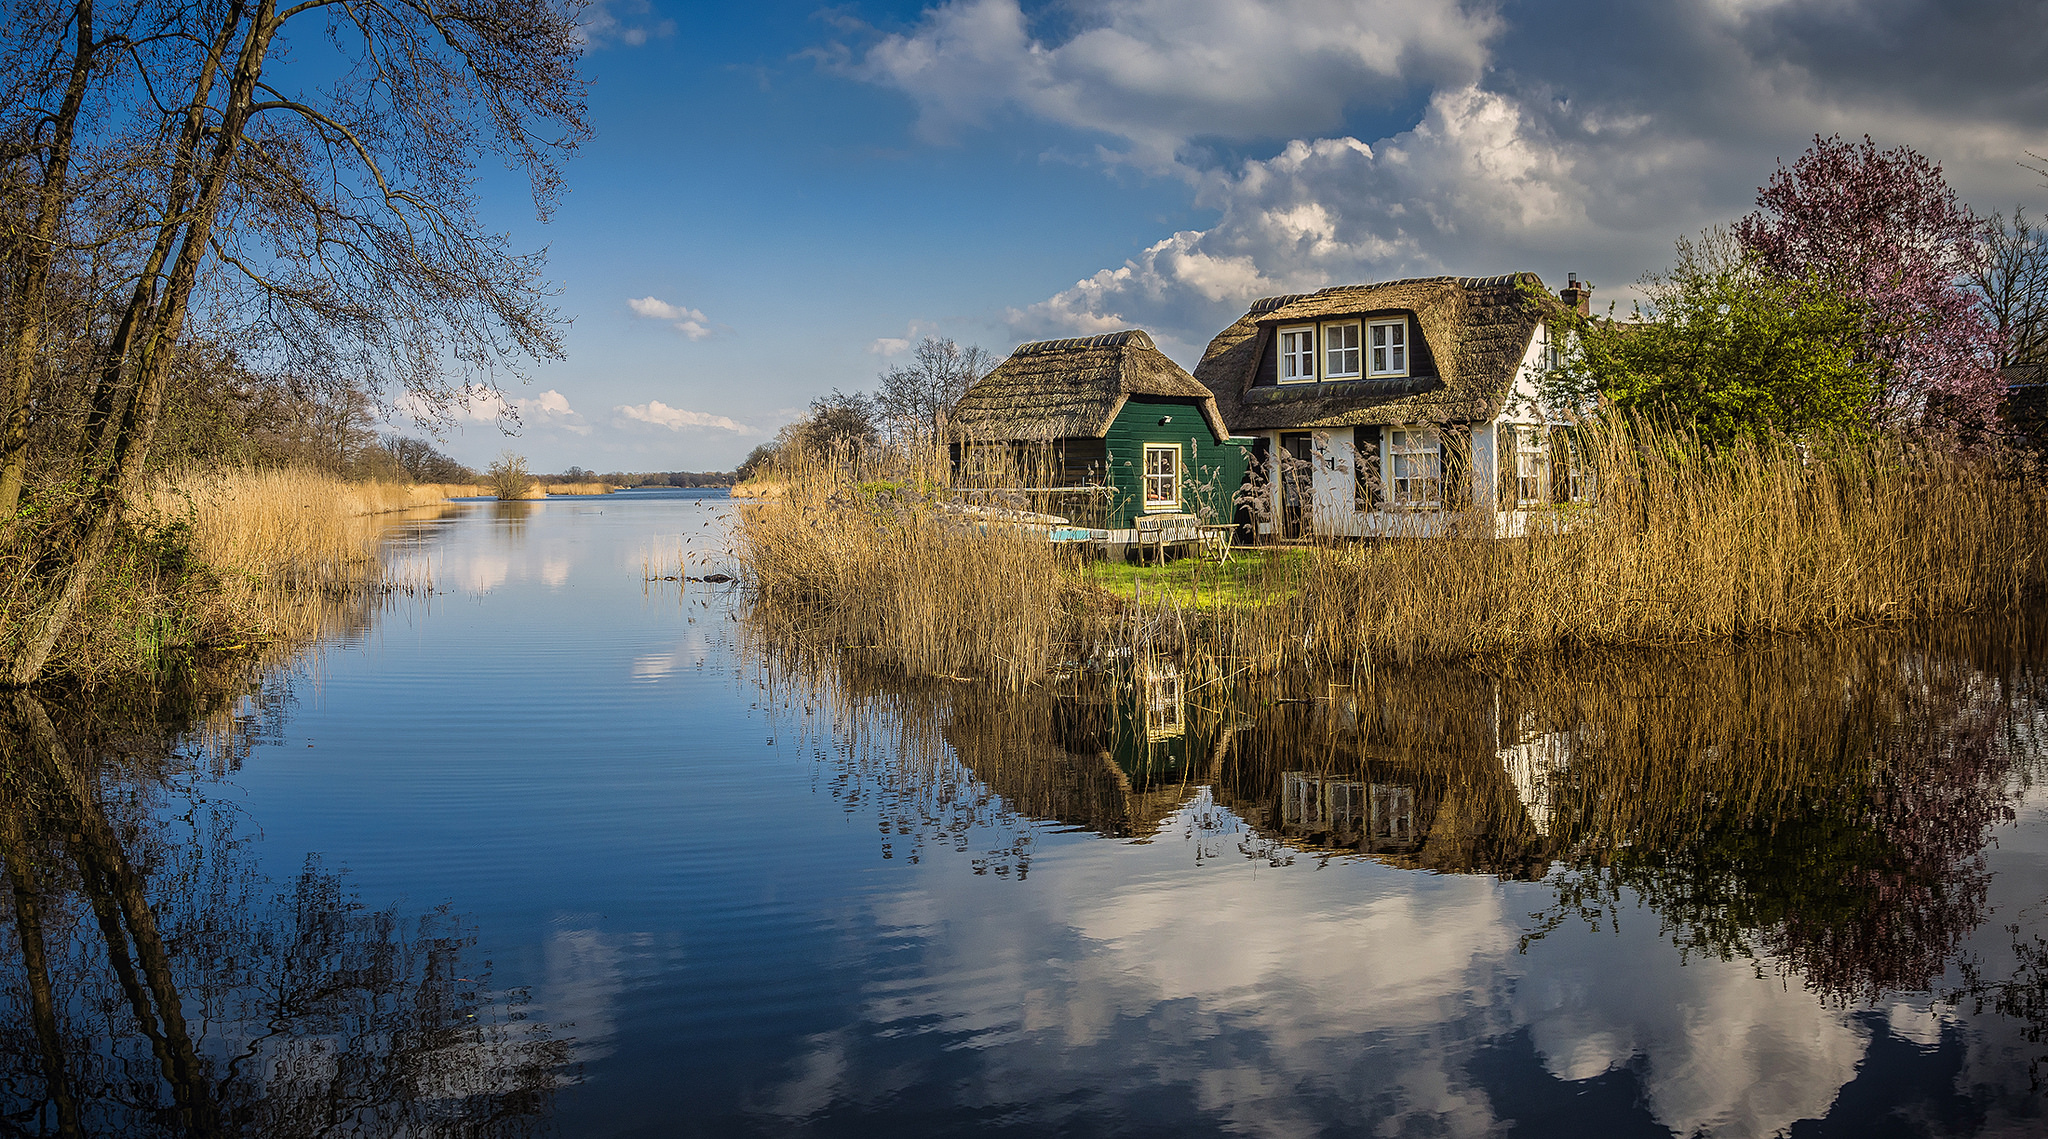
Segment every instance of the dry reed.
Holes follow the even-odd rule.
[[[803,463],[782,471],[781,495],[740,506],[739,556],[759,611],[781,628],[856,647],[913,676],[981,676],[1019,687],[1069,663],[1143,651],[1205,656],[1258,672],[1605,646],[1647,646],[1881,625],[1953,615],[2016,611],[2042,595],[2048,573],[2036,553],[2047,535],[2041,493],[1971,456],[1884,439],[1841,439],[1808,446],[1753,440],[1716,453],[1686,433],[1633,423],[1587,429],[1583,442],[1598,478],[1597,505],[1534,511],[1526,535],[1501,537],[1488,517],[1470,514],[1429,537],[1317,544],[1298,557],[1274,558],[1208,605],[1190,604],[1187,590],[1146,590],[1143,570],[1127,592],[1097,586],[1086,562],[1053,548],[1042,531],[961,512],[957,494],[937,485],[934,461],[891,482],[856,483],[843,464]]]
[[[82,606],[50,659],[49,674],[97,681],[159,667],[166,651],[206,648],[262,653],[301,646],[337,621],[360,621],[364,597],[427,583],[391,579],[379,550],[393,522],[443,513],[448,498],[471,487],[350,481],[311,471],[233,469],[175,472],[160,478],[128,512],[128,534],[97,571],[93,594]],[[13,574],[0,592],[0,623],[12,640],[41,602]]]

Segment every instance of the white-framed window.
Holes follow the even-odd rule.
[[[1594,476],[1582,441],[1575,431],[1567,429],[1556,432],[1558,444],[1551,474],[1553,485],[1562,492],[1558,497],[1563,501],[1573,503],[1590,503],[1594,496]]]
[[[1409,371],[1406,318],[1373,322],[1369,325],[1370,371],[1372,376],[1406,376]]]
[[[1540,506],[1548,503],[1550,480],[1550,457],[1547,433],[1542,427],[1519,427],[1514,434],[1515,443],[1516,495],[1518,507]]]
[[[1361,325],[1355,321],[1323,324],[1322,329],[1324,366],[1321,378],[1329,380],[1358,378],[1362,373]]]
[[[1312,382],[1317,378],[1315,364],[1315,328],[1311,325],[1279,329],[1280,354],[1278,380],[1282,383]]]
[[[1181,503],[1181,452],[1178,444],[1146,444],[1144,452],[1144,504],[1147,511],[1166,511],[1179,510]]]
[[[1386,432],[1388,457],[1388,486],[1390,504],[1397,509],[1440,509],[1443,501],[1443,471],[1441,438],[1435,429],[1394,428]]]

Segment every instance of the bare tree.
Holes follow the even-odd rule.
[[[952,339],[926,336],[918,345],[911,364],[883,371],[873,402],[893,437],[910,444],[937,439],[943,430],[943,420],[969,387],[994,367],[992,355],[976,344],[962,349]]]
[[[562,352],[538,256],[517,252],[474,215],[474,164],[494,155],[527,172],[537,211],[545,219],[560,185],[555,159],[586,135],[576,63],[581,50],[574,0],[297,0],[204,0],[151,13],[153,33],[112,56],[147,96],[124,119],[107,110],[95,136],[129,138],[134,155],[120,208],[91,215],[96,243],[131,235],[136,251],[126,300],[107,316],[108,338],[77,441],[75,496],[34,535],[35,590],[46,598],[30,626],[5,645],[4,683],[33,682],[79,602],[118,525],[120,503],[139,491],[178,353],[195,316],[248,329],[282,371],[354,375],[371,391],[392,378],[432,410],[528,361]],[[293,78],[318,74],[325,85],[295,90],[268,77],[266,61],[293,52]]]
[[[2003,370],[2048,365],[2048,233],[2037,228],[2026,216],[2023,208],[2016,207],[2010,219],[1995,213],[1986,224],[1984,260],[1971,274],[1971,282],[1981,295],[1984,312],[1994,325],[1998,339],[1997,365]]]

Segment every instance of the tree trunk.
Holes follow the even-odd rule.
[[[69,167],[76,124],[95,59],[92,0],[78,0],[74,10],[75,44],[65,92],[53,122],[52,140],[35,209],[33,228],[28,235],[14,301],[17,324],[7,351],[9,413],[0,427],[0,520],[11,520],[17,512],[24,479],[37,364],[43,337],[49,277],[69,195]]]
[[[17,932],[30,993],[30,1012],[40,1053],[47,1095],[56,1110],[59,1136],[80,1135],[77,1107],[68,1079],[43,929],[41,892],[24,833],[23,806],[12,802],[5,807],[6,817],[0,820],[0,861],[4,861],[12,893]]]
[[[211,153],[194,172],[186,209],[173,211],[158,244],[176,249],[161,298],[155,297],[152,277],[139,282],[123,322],[124,333],[135,337],[133,390],[114,432],[108,469],[64,534],[84,534],[64,553],[61,588],[36,618],[36,629],[9,668],[3,683],[17,687],[30,685],[40,676],[53,649],[83,600],[112,541],[120,507],[140,493],[151,444],[161,417],[165,393],[198,271],[209,246],[212,226],[238,153],[267,50],[277,29],[274,0],[260,0],[246,28]],[[180,160],[195,154],[204,134],[204,112],[217,68],[246,8],[240,2],[232,7],[199,78],[180,142]],[[97,443],[88,427],[88,470],[98,470],[91,460]]]
[[[53,792],[60,796],[75,828],[72,847],[84,876],[93,883],[96,911],[109,898],[118,906],[121,922],[110,924],[102,911],[101,929],[107,934],[110,957],[125,962],[130,944],[148,990],[146,997],[130,984],[129,996],[142,1030],[151,1037],[185,1133],[201,1137],[218,1131],[210,1090],[187,1025],[169,954],[160,936],[142,876],[135,871],[99,804],[95,785],[75,767],[40,702],[31,694],[17,693],[13,698],[17,716]]]

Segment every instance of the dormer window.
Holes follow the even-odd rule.
[[[1307,325],[1279,329],[1280,357],[1279,383],[1312,382],[1317,378],[1315,364],[1315,327]]]
[[[1356,321],[1328,323],[1322,326],[1324,353],[1324,379],[1334,380],[1358,378],[1361,374],[1361,324]]]
[[[1371,375],[1375,377],[1395,377],[1406,376],[1409,370],[1407,347],[1407,323],[1405,318],[1395,320],[1370,322],[1369,329]]]

